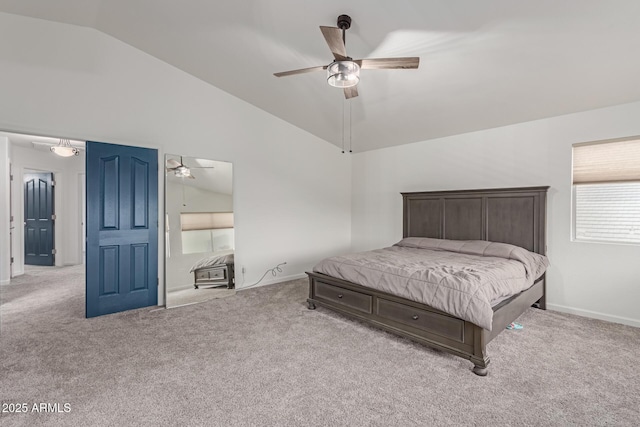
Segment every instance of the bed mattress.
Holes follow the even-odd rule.
[[[487,329],[491,331],[493,314],[492,306],[530,287],[545,271],[550,262],[546,257],[509,244],[483,241],[461,241],[425,238],[406,238],[391,247],[371,251],[355,253],[324,259],[314,267],[313,271],[392,294],[433,307]]]
[[[207,257],[201,259],[193,265],[190,270],[190,273],[200,269],[212,266],[228,264],[234,264],[234,253],[229,253],[225,254],[218,254]]]

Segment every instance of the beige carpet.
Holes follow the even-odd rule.
[[[215,287],[200,287],[198,289],[192,288],[169,292],[168,292],[166,300],[166,307],[169,308],[181,307],[181,306],[205,302],[213,299],[230,297],[236,294],[236,290],[223,287],[213,288]]]
[[[519,320],[524,330],[504,332],[488,346],[491,363],[487,378],[473,375],[470,362],[407,341],[354,322],[321,308],[312,312],[306,308],[307,287],[304,279],[238,292],[235,297],[218,299],[173,310],[144,309],[84,320],[83,274],[75,267],[28,275],[0,289],[0,403],[27,403],[28,413],[0,413],[0,426],[357,426],[508,425],[637,426],[640,418],[639,329],[553,312],[530,309]],[[59,404],[62,413],[40,413],[31,411],[33,403]]]

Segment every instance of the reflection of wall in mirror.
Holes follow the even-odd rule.
[[[199,260],[207,256],[211,251],[203,253],[203,252],[183,254],[183,238],[181,229],[180,216],[181,212],[233,212],[233,196],[229,194],[214,193],[199,188],[168,181],[166,187],[166,206],[169,223],[169,236],[170,256],[166,261],[166,285],[168,291],[188,288],[193,286],[193,274],[188,272],[192,265]],[[233,229],[213,231],[223,231],[228,234],[226,242],[220,244],[220,247],[229,245],[233,249]],[[219,246],[216,241],[214,248]],[[211,248],[210,242],[207,249]],[[209,241],[213,240],[208,236]]]
[[[215,251],[219,251],[234,250],[234,229],[222,229],[220,230],[211,230],[212,239],[214,248],[212,249]]]

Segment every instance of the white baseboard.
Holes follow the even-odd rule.
[[[167,289],[169,293],[172,292],[185,290],[190,289],[195,289],[193,283],[190,284],[182,285],[171,287]],[[207,285],[202,285],[205,286]]]
[[[588,310],[578,309],[561,305],[547,303],[546,305],[548,309],[552,310],[581,316],[591,318],[608,321],[610,322],[623,324],[636,327],[640,327],[640,320],[633,319],[619,316],[611,315],[606,314],[598,312]]]
[[[270,285],[287,281],[300,279],[308,276],[304,273],[299,273],[301,274],[297,274],[286,276],[278,277],[268,280],[264,280],[255,286],[251,286],[251,284],[244,284],[241,286],[236,284],[236,288],[238,291],[251,288],[255,288],[267,285]]]
[[[248,289],[249,287],[254,288],[283,282],[308,277],[304,272],[299,274],[279,277],[272,278],[274,279],[264,280],[255,286],[251,286],[251,284],[244,284],[244,286],[237,283],[238,278],[236,275],[236,290]],[[192,284],[181,286],[169,288],[169,292],[184,290],[195,287]],[[201,286],[207,286],[206,284]]]
[[[10,280],[2,280],[1,282],[0,280],[0,285],[8,285],[10,282]]]

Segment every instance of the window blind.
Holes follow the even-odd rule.
[[[640,181],[640,138],[607,142],[573,145],[573,184],[587,184]]]
[[[575,186],[575,239],[582,241],[615,242],[620,243],[640,243],[640,181],[631,183],[612,183]]]
[[[206,212],[204,213],[181,213],[181,227],[182,231],[201,230],[226,229],[234,227],[234,223],[233,212]]]

